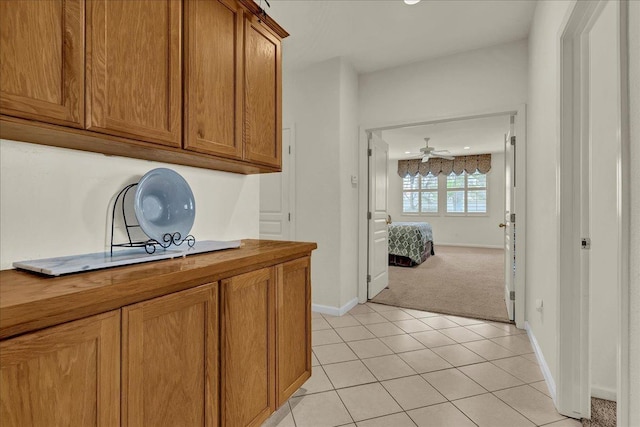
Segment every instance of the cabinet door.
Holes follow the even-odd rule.
[[[3,114],[69,126],[80,127],[84,126],[84,0],[52,0],[48,1],[0,1],[0,112]]]
[[[301,259],[281,264],[277,268],[276,311],[277,324],[276,328],[277,346],[276,350],[277,370],[277,406],[282,405],[311,375],[311,297],[310,274],[310,258],[306,257]]]
[[[123,308],[123,350],[122,377],[123,383],[122,426],[217,426],[218,337],[217,284],[209,284],[143,302]]]
[[[177,0],[87,0],[87,77],[88,129],[105,133],[174,146],[180,146],[181,136],[181,2]]]
[[[185,130],[184,147],[190,150],[238,159],[242,159],[242,49],[243,12],[234,0],[214,0],[210,1],[186,0],[185,5]]]
[[[116,426],[120,424],[120,311],[118,310],[46,329],[0,342],[1,381],[0,386],[0,417],[3,427],[18,426]]]
[[[275,409],[275,350],[274,341],[275,317],[274,313],[275,283],[275,269],[266,268],[231,278],[222,282],[221,375],[221,396],[222,426],[229,427],[259,426]]]
[[[244,65],[245,69],[244,90],[244,158],[250,161],[280,168],[281,164],[281,56],[281,41],[262,25],[254,15],[245,17],[244,38]]]

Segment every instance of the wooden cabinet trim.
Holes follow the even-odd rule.
[[[60,126],[5,116],[0,116],[0,138],[98,153],[102,154],[149,160],[243,174],[253,174],[279,172],[278,168],[210,155],[180,149],[127,138],[79,129],[64,128]]]
[[[257,17],[268,26],[271,31],[279,37],[283,39],[289,36],[289,33],[283,28],[267,14],[265,10],[263,9],[257,4],[252,0],[238,0],[238,2],[244,6],[250,13]]]
[[[1,88],[0,105],[0,113],[12,116],[35,120],[45,120],[58,124],[71,127],[84,127],[84,97],[85,63],[84,59],[85,45],[84,31],[85,27],[85,15],[84,0],[60,0],[62,22],[58,22],[61,33],[59,74],[63,81],[53,81],[60,85],[60,98],[58,103],[30,97],[25,94],[11,92],[5,87]],[[28,7],[53,6],[54,2],[16,2],[2,1],[0,5],[1,9],[12,7]],[[0,40],[0,49],[6,52],[10,48],[4,45],[9,40]],[[11,15],[5,10],[0,12],[3,19],[11,19]],[[23,23],[6,23],[2,23],[12,29]],[[33,77],[25,76],[25,80],[32,84],[36,84]],[[46,18],[52,19],[51,14],[45,14]],[[35,62],[32,66],[41,69]],[[35,56],[38,60],[42,60],[42,56]],[[8,60],[3,54],[3,61]],[[6,72],[3,66],[3,74]],[[51,82],[39,82],[43,84]]]

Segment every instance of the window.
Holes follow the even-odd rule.
[[[446,179],[447,198],[446,209],[447,213],[487,213],[487,176],[477,171],[471,175],[464,172],[460,175],[456,175],[452,172]]]
[[[438,177],[430,174],[425,177],[418,175],[412,177],[407,175],[403,180],[403,213],[438,213]]]

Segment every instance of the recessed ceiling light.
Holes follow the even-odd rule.
[[[405,154],[409,154],[412,152],[409,151],[405,151]]]
[[[462,148],[465,150],[468,150],[472,147],[466,146]]]
[[[408,5],[414,5],[420,2],[420,0],[404,0],[404,3]]]

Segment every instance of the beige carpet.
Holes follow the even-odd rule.
[[[617,403],[614,401],[605,400],[591,397],[591,420],[581,419],[583,427],[616,427],[617,423]]]
[[[504,299],[504,249],[494,249],[443,246],[435,245],[435,255],[416,267],[401,267],[389,266],[389,287],[376,296],[372,301],[378,303],[439,313],[499,321],[508,322],[508,317]]]

